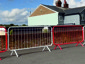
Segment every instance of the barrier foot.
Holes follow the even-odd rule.
[[[62,49],[60,46],[60,45],[56,45],[54,49],[54,51],[57,47],[58,46],[60,49],[61,51]]]
[[[54,49],[55,50],[56,49],[58,45],[56,45]]]
[[[46,47],[48,49],[49,51],[50,52],[51,52],[50,48],[47,46],[45,46],[42,51],[44,51]]]
[[[11,55],[13,55],[13,51],[18,58],[18,55],[16,51],[17,50],[12,50]]]
[[[82,43],[80,43],[82,47],[84,47]],[[78,46],[79,43],[78,42],[76,46]]]
[[[1,57],[0,59],[1,61]]]
[[[60,48],[61,51],[62,49],[60,46],[60,45],[57,46]]]

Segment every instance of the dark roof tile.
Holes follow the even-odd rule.
[[[85,9],[85,6],[81,7],[73,8],[66,8],[54,6],[48,5],[43,5],[42,3],[43,6],[48,7],[48,8],[61,13],[65,13],[65,15],[73,14],[80,13]]]
[[[81,13],[85,8],[85,5],[84,7],[80,7],[68,9],[69,10],[64,10],[66,15],[71,14]]]
[[[58,12],[65,13],[64,10],[59,7],[47,5],[42,5],[49,8],[53,10]]]

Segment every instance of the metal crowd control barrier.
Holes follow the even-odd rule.
[[[84,41],[83,45],[85,45],[85,26],[83,27],[84,31]]]
[[[52,44],[52,39],[51,41],[52,37],[52,33],[51,32],[52,30],[50,26],[45,26],[47,27],[41,26],[34,26],[36,27],[30,26],[26,26],[28,27],[10,27],[8,30],[8,46],[9,50],[13,51],[12,52],[11,55],[12,55],[14,51],[16,55],[18,58],[18,55],[16,51],[19,50],[29,49],[34,48],[44,47],[43,50],[44,51],[46,47],[51,53],[51,51],[48,46],[51,46]]]
[[[83,46],[83,45],[84,44],[80,43],[84,41],[84,37],[83,26],[79,25],[67,25],[69,26],[65,25],[67,26],[63,25],[65,26],[54,26],[52,31],[53,33],[53,44],[55,45],[55,49],[54,47],[55,50],[58,45],[61,50],[63,49],[59,46],[62,45],[68,44],[77,43],[76,47],[79,43]]]
[[[8,48],[7,43],[7,33],[6,29],[2,26],[0,26],[0,53],[2,53],[6,51],[7,51],[7,46]],[[1,61],[1,57],[0,59]]]

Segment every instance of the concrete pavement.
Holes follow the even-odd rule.
[[[64,49],[62,50],[61,51],[58,47],[55,51],[53,48],[55,47],[53,46],[49,48],[53,51],[51,52],[47,51],[47,50],[42,52],[42,50],[41,52],[42,48],[35,49],[31,49],[27,50],[17,51],[19,55],[18,59],[15,55],[11,56],[10,55],[11,52],[9,51],[4,53],[0,53],[0,57],[2,57],[2,61],[1,59],[0,64],[84,64],[85,62],[85,47],[83,47],[80,45],[79,44],[76,48],[75,45],[77,44],[71,44],[69,45],[64,45],[60,46]]]

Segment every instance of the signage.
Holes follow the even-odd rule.
[[[0,35],[5,35],[5,28],[0,28]]]

